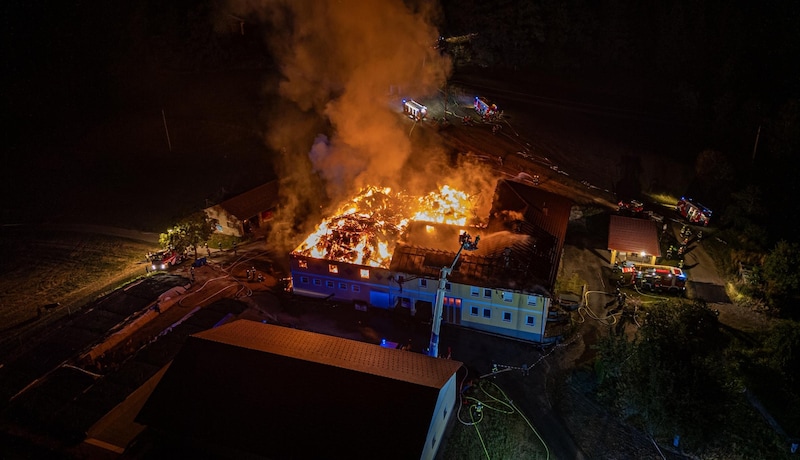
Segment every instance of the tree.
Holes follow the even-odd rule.
[[[725,414],[729,391],[723,382],[724,372],[722,353],[724,340],[716,314],[701,302],[676,300],[657,303],[651,308],[643,325],[634,339],[612,335],[602,340],[598,357],[598,368],[602,370],[599,393],[615,406],[625,418],[639,423],[653,436],[669,437],[678,433],[691,442],[701,442],[711,437],[720,426]]]
[[[209,218],[206,213],[202,211],[198,211],[184,219],[171,228],[165,233],[160,234],[159,241],[162,247],[170,247],[178,251],[182,251],[191,247],[194,251],[195,260],[197,257],[197,246],[202,242],[207,241],[214,232],[217,224],[217,220]]]
[[[795,389],[800,381],[800,324],[794,321],[782,320],[777,323],[772,329],[764,342],[764,354],[767,365],[785,378],[787,383]]]
[[[800,244],[780,240],[775,247],[765,258],[763,266],[764,276],[766,280],[766,294],[771,306],[778,309],[784,314],[789,313],[787,308],[800,289],[800,273],[797,269],[800,264]]]

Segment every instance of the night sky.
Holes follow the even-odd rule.
[[[785,0],[763,3],[718,1],[698,2],[578,1],[494,2],[442,0],[439,11],[430,11],[429,2],[408,2],[414,18],[425,16],[424,23],[444,36],[478,33],[470,45],[470,65],[524,74],[530,68],[621,98],[648,101],[690,122],[698,145],[719,151],[728,171],[722,178],[704,178],[713,202],[751,184],[759,187],[766,214],[800,211],[795,203],[784,204],[784,197],[797,195],[798,151],[800,147],[800,58],[800,3]],[[147,89],[147,76],[159,71],[190,72],[248,68],[275,74],[285,61],[275,45],[274,36],[298,37],[304,24],[323,27],[303,18],[314,14],[295,5],[292,9],[270,2],[239,4],[235,2],[116,2],[84,1],[76,2],[6,2],[3,6],[3,75],[7,77],[3,99],[5,122],[3,184],[4,202],[0,215],[3,223],[35,219],[39,213],[30,210],[57,206],[64,191],[85,186],[93,177],[111,170],[113,161],[101,166],[79,148],[82,137],[101,122],[122,112],[140,110],[148,104],[132,105],[126,92],[133,86],[153,97],[148,109],[159,107],[158,81]],[[396,2],[386,2],[374,10],[342,14],[340,30],[380,16],[383,9],[400,18]],[[249,33],[241,38],[231,33],[233,15],[246,19]],[[772,239],[797,237],[770,221]],[[313,61],[327,55],[322,47],[308,50]],[[284,14],[291,29],[287,32],[276,18]],[[755,160],[753,150],[759,126],[761,130]],[[405,32],[398,18],[397,33]],[[107,150],[109,159],[120,154]],[[336,7],[326,14],[339,15]],[[355,40],[346,46],[361,47]],[[331,69],[310,67],[324,73]],[[268,139],[266,149],[275,149]],[[309,81],[318,87],[322,80]]]

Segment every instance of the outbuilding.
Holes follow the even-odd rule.
[[[453,413],[457,395],[457,372],[463,365],[459,362],[337,337],[245,320],[237,321],[190,336],[137,416],[137,420],[166,439],[219,457],[293,459],[347,458],[434,459]]]
[[[279,183],[276,179],[246,192],[242,193],[204,210],[208,218],[217,220],[217,232],[238,237],[242,237],[255,231],[272,220],[277,209],[279,201]]]
[[[608,243],[608,248],[611,252],[610,263],[613,267],[617,261],[628,261],[636,263],[645,263],[654,265],[657,258],[661,256],[658,234],[658,229],[655,222],[647,219],[627,217],[616,215],[612,215],[610,219]]]

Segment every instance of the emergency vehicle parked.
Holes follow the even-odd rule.
[[[616,276],[617,281],[623,284],[627,284],[651,291],[656,292],[667,292],[675,294],[681,294],[685,292],[687,277],[681,268],[672,266],[641,264],[634,264],[629,262],[615,266],[612,271]]]
[[[420,120],[424,119],[427,115],[427,107],[413,100],[403,100],[403,111],[411,118],[415,120]]]
[[[476,96],[474,100],[474,107],[477,113],[481,115],[485,119],[489,119],[494,117],[499,114],[499,110],[496,104],[493,103],[483,97]]]
[[[643,289],[647,289],[657,292],[668,292],[676,294],[683,293],[686,287],[686,277],[681,268],[669,266],[646,266],[637,271],[634,278],[634,283]]]
[[[694,201],[690,198],[681,197],[676,206],[676,210],[689,222],[704,225],[702,226],[707,226],[711,218],[712,211],[701,204]]]
[[[183,262],[184,258],[182,254],[172,249],[166,249],[150,254],[148,257],[151,271],[164,270],[171,266],[177,265]]]

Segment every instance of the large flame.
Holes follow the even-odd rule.
[[[394,192],[391,188],[370,186],[364,188],[355,196],[340,206],[333,216],[323,220],[317,227],[294,252],[311,257],[370,266],[388,268],[396,242],[410,221],[419,221],[441,223],[464,226],[474,215],[474,202],[468,194],[446,185],[422,197],[412,197],[402,192]]]

